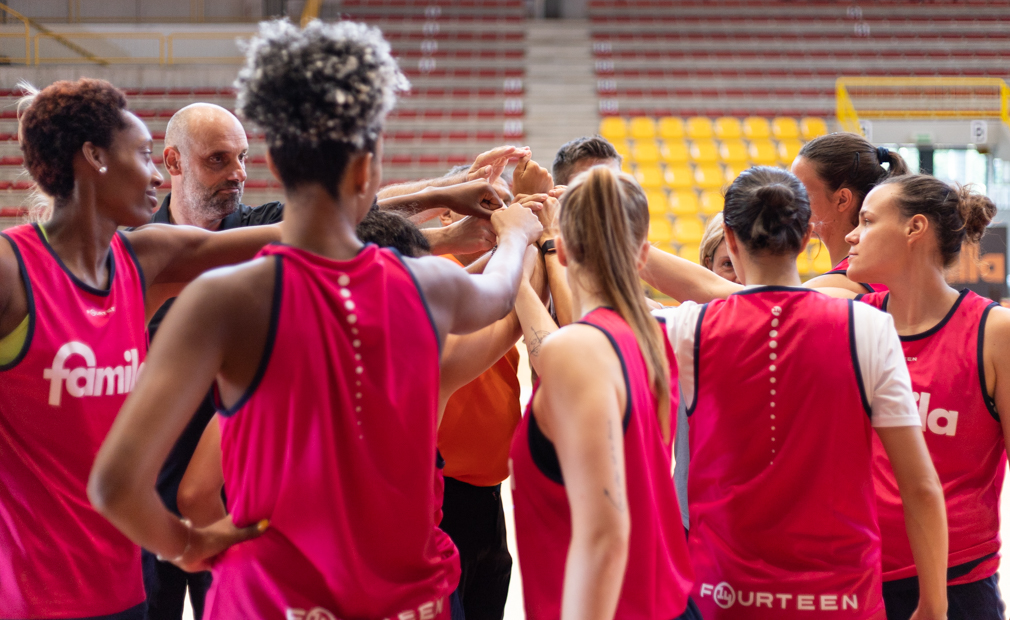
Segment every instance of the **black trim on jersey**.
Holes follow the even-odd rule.
[[[812,289],[800,286],[764,285],[745,289],[732,293],[732,295],[745,295],[768,292],[820,292],[815,289]]]
[[[76,286],[89,293],[97,296],[106,297],[110,295],[115,275],[115,266],[114,253],[110,246],[107,258],[109,273],[108,289],[102,290],[91,286],[83,282],[68,269],[65,264],[48,242],[38,223],[33,223],[32,225],[44,246],[64,272]]]
[[[961,303],[967,295],[969,291],[968,289],[961,289],[959,296],[943,319],[936,325],[922,333],[906,336],[899,335],[900,341],[905,342],[914,341],[926,338],[933,335],[945,326],[957,311]],[[885,303],[882,309],[886,312],[886,297]]]
[[[106,615],[85,617],[66,620],[144,620],[148,612],[148,603],[145,601],[123,611]]]
[[[872,419],[872,410],[866,394],[863,378],[857,352],[854,315],[854,300],[847,300],[848,308],[849,337],[850,355],[855,373],[856,379],[861,401],[866,414]]]
[[[230,407],[225,408],[215,381],[213,388],[214,396],[214,407],[221,416],[230,417],[236,413],[247,403],[261,383],[271,359],[279,324],[279,315],[283,294],[283,261],[281,255],[273,255],[275,259],[275,280],[272,298],[272,308],[263,353],[255,374],[250,384],[236,403]]]
[[[864,283],[856,283],[858,284],[866,289],[868,293],[872,293],[876,292],[872,287],[870,284]]]
[[[12,361],[6,364],[0,365],[0,371],[5,371],[11,369],[19,364],[23,359],[29,350],[33,337],[36,324],[36,310],[33,291],[27,272],[26,265],[18,247],[14,240],[6,234],[0,232],[0,237],[7,239],[13,250],[18,265],[19,271],[25,287],[27,300],[28,312],[28,328],[25,339],[21,349],[18,354]]]
[[[444,459],[439,451],[436,447],[436,452],[435,465],[438,470],[444,469],[445,463]]]
[[[441,358],[443,344],[431,310],[420,284],[412,270],[409,267],[403,257],[397,249],[393,247],[387,247],[396,257],[410,276],[416,288],[427,315],[436,338],[436,342],[439,356]]]
[[[146,294],[147,287],[145,274],[138,258],[132,245],[127,238],[121,231],[117,231],[117,235],[122,241],[138,272],[141,284],[141,290],[142,294]]]
[[[998,302],[993,302],[985,308],[981,316],[978,329],[977,348],[977,363],[980,386],[983,399],[987,409],[991,416],[999,423],[1000,419],[996,408],[996,404],[994,400],[988,393],[985,375],[984,358],[984,334],[987,321],[990,311],[995,307],[999,306]]]
[[[559,484],[564,485],[563,477],[556,451],[552,443],[542,432],[537,424],[531,401],[529,414],[530,420],[528,428],[528,440],[531,457],[538,470],[549,479]],[[622,373],[626,388],[626,404],[625,411],[622,421],[622,434],[626,433],[631,421],[632,407],[632,388],[626,364],[618,344],[612,335],[601,326],[585,321],[577,321],[576,323],[596,328],[604,334],[611,344],[621,364]]]
[[[855,298],[852,300],[857,301],[861,301],[863,297],[865,297],[866,294],[860,293],[861,294],[857,294]]]
[[[700,344],[702,332],[702,324],[709,305],[707,302],[701,306],[695,329],[693,348],[694,393],[691,405],[686,408],[686,416],[691,417],[695,410],[698,400],[700,377]]]
[[[821,275],[842,275],[847,277],[847,270],[836,270],[832,270],[827,272]]]
[[[982,563],[996,555],[996,551],[976,559],[952,567],[948,567],[946,577],[948,582],[967,575]],[[886,581],[883,582],[883,588],[886,594],[904,592],[918,588],[918,576],[914,575],[910,577]]]

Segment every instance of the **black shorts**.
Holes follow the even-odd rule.
[[[948,620],[1004,620],[1005,605],[1001,598],[998,583],[998,573],[978,581],[957,585],[947,586],[948,606]],[[912,586],[908,585],[908,580],[899,580],[899,582],[883,582],[883,594],[888,620],[908,620],[917,607],[919,599],[919,590],[916,577]],[[901,582],[900,586],[893,585]]]
[[[679,616],[672,620],[703,620],[700,611],[692,599],[689,596],[687,606],[684,612]]]

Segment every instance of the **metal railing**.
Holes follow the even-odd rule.
[[[225,64],[242,62],[244,55],[236,45],[222,45],[222,50],[211,53],[185,53],[186,48],[191,46],[194,41],[226,43],[253,36],[253,32],[178,32],[167,34],[152,32],[65,32],[61,33],[39,33],[34,36],[34,64],[72,63],[81,62],[100,62],[114,64],[178,65],[185,64]],[[47,53],[45,41],[58,38],[73,42],[79,40],[91,43],[93,51],[89,52],[90,58],[79,57],[55,56]],[[125,53],[124,46],[116,43],[135,42],[130,53]],[[189,45],[175,44],[189,41]],[[158,53],[153,52],[156,44]]]
[[[997,78],[925,77],[921,78],[907,77],[841,77],[836,80],[836,115],[841,128],[846,131],[861,133],[860,119],[918,120],[982,119],[998,119],[1010,128],[1010,88],[1004,80]]]
[[[30,29],[30,22],[25,16],[1,3],[0,10],[9,15],[22,22],[24,26],[24,34],[9,32],[4,32],[0,33],[0,38],[24,38],[25,46],[25,50],[24,65],[31,64]],[[10,58],[9,61],[13,62],[15,58]]]

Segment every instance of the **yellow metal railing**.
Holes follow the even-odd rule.
[[[923,119],[998,119],[1010,128],[1010,88],[1004,80],[997,78],[924,77],[914,78],[841,77],[836,80],[836,115],[841,129],[861,134],[860,119],[918,120]]]
[[[188,41],[216,41],[227,42],[242,38],[252,37],[254,33],[250,32],[178,32],[167,34],[152,32],[76,32],[72,33],[39,33],[34,36],[34,64],[69,63],[88,61],[115,64],[156,64],[161,65],[241,63],[245,57],[236,47],[233,54],[212,56],[195,54],[191,55],[177,53],[186,46],[175,44]],[[115,45],[116,40],[149,41],[157,44],[157,54],[152,53],[145,55],[109,55],[87,52],[88,57],[74,57],[52,56],[45,53],[44,41],[60,38],[64,44],[77,40],[102,42]]]
[[[0,38],[20,38],[23,36],[25,43],[25,51],[24,64],[27,65],[31,64],[30,29],[30,22],[25,16],[3,4],[0,4],[0,10],[20,21],[24,24],[24,34],[9,32],[11,33],[0,33]],[[13,62],[15,58],[9,59]]]

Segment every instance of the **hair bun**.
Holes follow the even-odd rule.
[[[763,214],[766,219],[773,215],[772,221],[783,221],[795,211],[796,205],[796,193],[784,184],[776,183],[760,187],[755,192],[755,196],[763,206]]]
[[[956,194],[958,201],[958,211],[964,223],[964,229],[968,242],[977,243],[984,234],[987,227],[997,213],[997,208],[993,201],[986,196],[975,191],[971,185],[964,185],[956,188]]]

